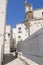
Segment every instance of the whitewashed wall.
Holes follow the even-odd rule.
[[[16,48],[16,42],[17,44],[16,39],[16,35],[17,31],[16,28],[13,28],[13,36],[14,44],[14,48]]]
[[[38,19],[40,20],[33,20],[29,22],[31,22],[30,27],[30,35],[34,34],[36,32],[43,27],[43,19]]]
[[[5,39],[4,50],[4,54],[9,54],[11,49],[12,47],[13,49],[13,39],[12,28],[10,25],[7,25],[6,28],[6,32]]]
[[[3,49],[4,44],[3,46],[4,42],[4,38],[5,30],[6,18],[6,12],[7,0],[0,0],[0,65],[1,65],[1,63],[3,59],[3,51],[4,47]]]
[[[28,37],[28,33],[26,29],[26,26],[23,24],[17,24],[15,29],[14,27],[13,30],[13,36],[16,40],[16,45],[19,41],[23,40],[22,41],[26,39]],[[18,36],[22,36],[21,37],[19,40]],[[19,26],[21,29],[19,31]],[[19,33],[17,32],[21,31],[21,33]]]
[[[42,17],[43,8],[41,9],[42,8],[34,10],[33,11],[33,17],[36,18],[42,18],[43,16]]]

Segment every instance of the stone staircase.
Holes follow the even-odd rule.
[[[5,54],[4,57],[2,64],[3,65],[13,65],[11,64],[16,65],[38,65],[38,64],[31,60],[26,58],[27,57],[25,57],[20,53],[18,53],[18,58],[15,57],[15,53],[11,53],[9,54]]]

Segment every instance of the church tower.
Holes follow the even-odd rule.
[[[34,18],[33,17],[33,12],[32,5],[30,4],[28,4],[28,0],[25,0],[25,11],[26,17],[25,15],[26,19],[26,20]]]
[[[25,0],[25,5],[24,3],[25,9],[25,20],[24,24],[26,27],[27,30],[28,28],[28,35],[30,35],[30,21],[33,17],[33,10],[32,5],[28,3],[28,0]]]

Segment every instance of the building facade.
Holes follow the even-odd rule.
[[[13,28],[13,35],[14,45],[14,49],[15,49],[17,44],[15,43],[17,43],[16,40],[16,32],[17,34],[16,28]]]
[[[4,54],[8,54],[12,51],[14,50],[14,46],[13,39],[12,28],[10,25],[7,25],[6,28],[5,39],[4,50]]]
[[[16,43],[19,43],[17,42],[21,41],[25,40],[28,36],[28,28],[26,31],[26,28],[24,24],[17,24],[15,29],[13,29],[13,35],[16,39]]]
[[[7,4],[7,0],[0,0],[0,65],[1,65],[1,63],[3,59],[3,55],[4,43],[5,32],[6,20],[6,12]]]
[[[26,26],[28,30],[30,36],[31,35],[33,34],[41,28],[43,27],[43,8],[36,9],[34,10],[31,4],[29,4],[27,0],[25,0],[25,16],[26,18],[24,23]]]

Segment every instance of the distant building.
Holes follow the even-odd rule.
[[[4,50],[4,54],[7,54],[14,50],[14,45],[13,41],[15,41],[13,39],[12,28],[10,25],[7,25],[6,28],[5,39]]]
[[[41,28],[43,27],[43,8],[33,10],[33,8],[31,4],[30,3],[29,5],[27,0],[25,0],[25,14],[26,20],[25,18],[24,25],[25,23],[27,30],[28,28],[29,35],[32,35],[33,34]]]
[[[16,43],[19,43],[17,42],[21,41],[25,40],[28,36],[28,28],[26,31],[26,28],[24,24],[17,24],[15,29],[14,27],[13,30],[13,35],[16,39]]]

